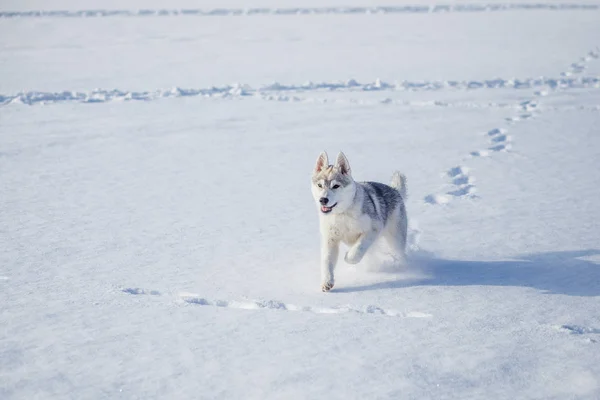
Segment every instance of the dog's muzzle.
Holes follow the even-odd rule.
[[[331,212],[333,208],[338,204],[336,203],[330,206],[321,205],[320,209],[322,213],[326,213],[324,214]]]

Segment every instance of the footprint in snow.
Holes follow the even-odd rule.
[[[529,119],[533,117],[533,115],[529,113],[525,113],[515,116],[506,118],[505,120],[510,123],[514,123],[522,121]]]
[[[499,135],[492,138],[491,141],[494,143],[503,142],[505,142],[511,139],[510,138],[508,135],[502,134],[503,135]]]
[[[491,130],[487,133],[490,137],[490,141],[492,145],[487,149],[494,152],[505,151],[509,150],[511,147],[511,142],[512,140],[510,136],[506,134],[506,130],[500,128],[496,128]]]
[[[453,198],[472,197],[476,191],[476,188],[474,184],[475,180],[469,173],[469,169],[464,166],[458,166],[451,168],[446,172],[446,176],[450,177],[453,189],[443,194],[431,194],[425,197],[424,200],[427,204],[446,204]]]
[[[488,157],[490,154],[488,150],[475,150],[477,151],[473,151],[469,154],[473,157]]]
[[[538,104],[536,101],[532,100],[528,100],[520,103],[519,104],[520,109],[525,112],[529,112],[532,111],[537,110],[538,106]]]
[[[556,327],[558,330],[567,332],[573,335],[580,335],[584,337],[588,342],[593,343],[598,343],[598,338],[594,337],[589,335],[595,335],[600,334],[600,329],[595,328],[576,325],[562,325]]]
[[[243,301],[233,301],[209,299],[190,293],[180,293],[179,298],[185,303],[193,305],[207,306],[234,309],[253,310],[272,310],[298,312],[306,312],[318,314],[341,314],[345,313],[360,314],[371,314],[407,318],[428,318],[433,315],[421,312],[402,312],[388,309],[384,309],[375,305],[368,305],[360,307],[348,305],[346,306],[322,307],[300,306],[273,300]]]
[[[450,200],[449,196],[448,196],[441,194],[429,194],[431,195],[427,195],[424,199],[425,203],[434,205],[441,204],[447,204]]]
[[[586,66],[583,61],[579,63],[572,63],[570,67],[570,71],[573,73],[580,73],[584,71],[586,68]]]
[[[495,128],[487,132],[487,135],[493,137],[497,135],[501,135],[506,133],[506,130],[502,128]]]
[[[129,294],[136,295],[156,295],[156,296],[160,295],[160,292],[156,290],[147,290],[139,288],[124,288],[126,289],[122,289],[122,292]]]
[[[459,175],[454,178],[452,182],[454,184],[458,186],[471,184],[474,182],[474,178],[471,177],[467,175]]]
[[[476,190],[474,183],[475,180],[474,177],[470,176],[468,168],[463,166],[452,167],[449,171],[448,169],[447,175],[452,178],[452,183],[456,188],[452,190],[447,193],[448,195],[456,197],[460,197],[469,196],[474,194]]]
[[[448,176],[453,178],[466,175],[468,172],[468,168],[461,166],[455,166],[457,167],[450,168],[447,172]]]

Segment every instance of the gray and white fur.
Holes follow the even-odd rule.
[[[334,271],[338,258],[340,242],[350,246],[344,258],[347,263],[354,264],[360,262],[373,243],[382,236],[387,243],[396,259],[404,262],[407,236],[407,218],[404,200],[406,199],[406,178],[398,172],[394,172],[390,185],[374,182],[356,182],[352,177],[349,162],[343,153],[339,153],[334,165],[330,165],[327,154],[323,151],[317,160],[312,177],[312,193],[319,210],[321,238],[321,289],[326,292],[332,289],[335,283]]]

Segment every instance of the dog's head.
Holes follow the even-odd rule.
[[[347,159],[343,153],[339,153],[334,165],[329,165],[327,153],[322,152],[317,160],[316,164],[312,177],[312,193],[321,213],[325,214],[334,213],[342,213],[351,206],[355,195],[356,185],[351,175],[351,170]]]

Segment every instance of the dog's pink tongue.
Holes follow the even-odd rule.
[[[325,206],[322,206],[321,209],[323,212],[326,212],[330,210],[330,208]]]

